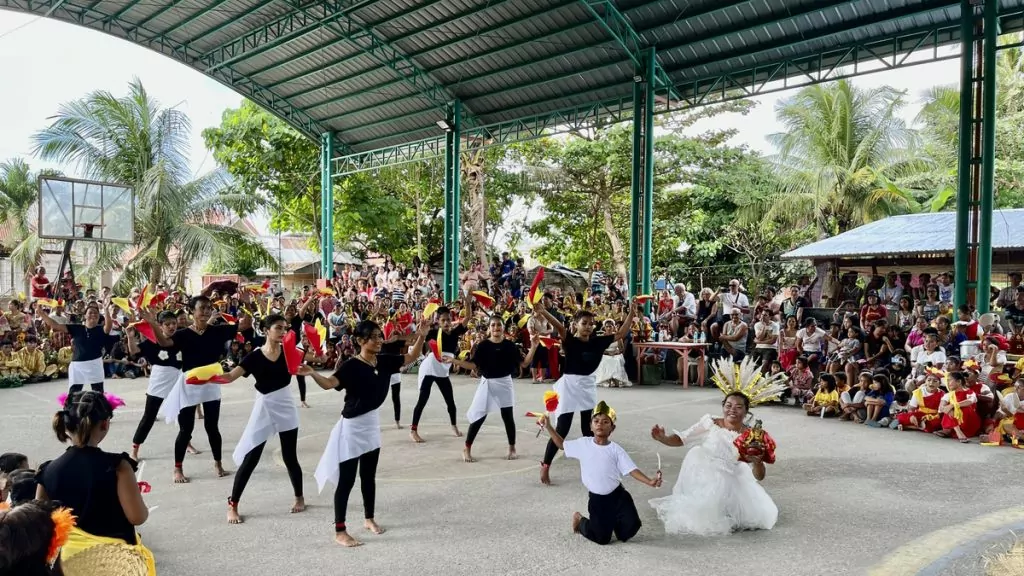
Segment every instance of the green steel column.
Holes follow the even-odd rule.
[[[460,151],[461,139],[461,101],[455,100],[451,108],[449,122],[452,128],[446,135],[445,166],[445,204],[444,281],[443,293],[446,301],[459,299],[459,274],[461,199],[460,189],[461,173]]]
[[[961,65],[958,152],[958,180],[956,196],[955,266],[954,273],[954,305],[957,307],[967,302],[969,261],[970,256],[969,239],[970,194],[972,147],[973,82],[974,50],[973,34],[974,30],[973,8],[970,0],[961,0]]]
[[[643,209],[643,256],[640,282],[642,294],[651,294],[653,207],[654,161],[654,106],[655,68],[656,60],[655,47],[650,47],[644,53],[646,73],[645,96],[644,122]]]
[[[333,133],[328,132],[321,134],[321,268],[321,278],[330,279],[333,272],[333,210],[334,206],[333,195],[333,176],[332,172],[333,144]]]
[[[640,295],[640,281],[642,234],[640,225],[642,214],[643,172],[641,162],[643,151],[642,141],[644,124],[644,111],[641,103],[645,93],[640,82],[634,82],[633,89],[633,120],[631,170],[630,252],[629,257],[628,293],[629,297]]]
[[[992,227],[994,195],[996,105],[996,52],[998,40],[998,0],[986,0],[984,6],[983,80],[982,97],[982,170],[979,218],[976,307],[978,313],[988,312],[989,308],[992,261]]]

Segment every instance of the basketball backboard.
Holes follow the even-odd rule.
[[[134,201],[133,188],[118,184],[97,182],[60,177],[41,177],[39,179],[39,209],[38,234],[40,238],[64,240],[83,240],[103,242],[134,243]]]

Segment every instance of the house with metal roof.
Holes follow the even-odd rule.
[[[899,215],[872,222],[835,236],[823,239],[783,254],[782,259],[809,259],[816,265],[831,264],[841,271],[857,271],[865,274],[884,273],[890,270],[935,273],[953,270],[956,247],[956,212],[946,212]],[[1024,266],[1024,209],[994,210],[992,233],[992,253],[993,275],[1003,276],[1010,271],[1020,271]]]

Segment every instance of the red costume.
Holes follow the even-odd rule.
[[[916,406],[914,410],[897,415],[898,423],[905,428],[919,429],[920,423],[924,423],[924,432],[934,432],[940,429],[941,421],[939,417],[938,408],[944,395],[941,389],[936,389],[933,393],[925,395],[927,388],[921,387],[914,391],[913,396]],[[911,417],[917,422],[916,427],[911,421]]]
[[[980,429],[980,420],[977,414],[975,405],[971,404],[960,408],[962,415],[959,421],[954,417],[954,411],[947,414],[943,414],[941,423],[943,430],[951,430],[958,425],[962,433],[969,438],[977,435]],[[953,393],[949,393],[947,397],[955,397],[955,401],[959,403],[967,399],[975,396],[974,392],[969,389],[960,389]],[[951,405],[954,398],[950,398]]]

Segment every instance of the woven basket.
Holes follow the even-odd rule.
[[[148,572],[146,562],[143,556],[127,545],[109,544],[105,544],[92,547],[73,556],[67,560],[62,560],[62,565],[65,576],[147,576]]]

